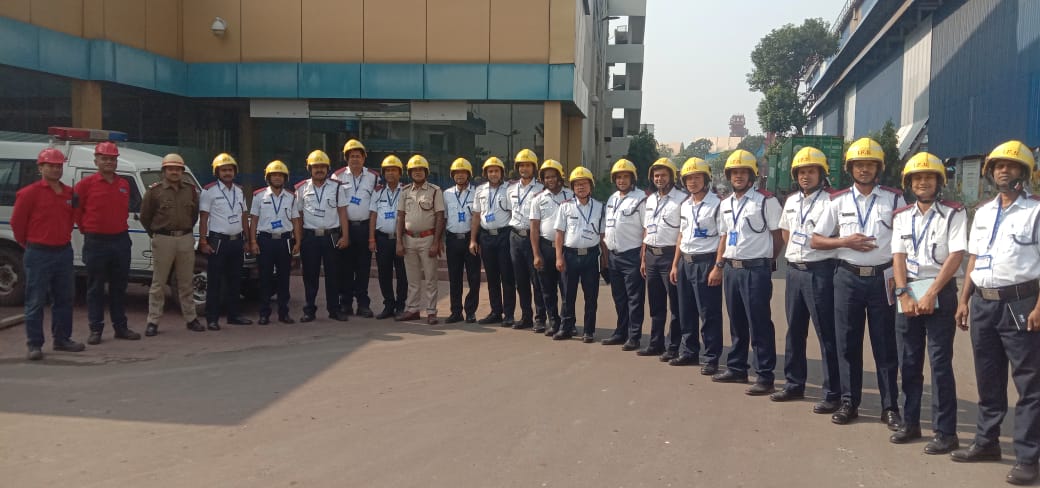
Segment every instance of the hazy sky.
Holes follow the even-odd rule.
[[[654,124],[657,141],[690,143],[697,136],[728,136],[728,121],[731,114],[744,113],[750,134],[761,134],[755,113],[761,94],[749,91],[745,76],[751,70],[750,53],[761,38],[773,29],[788,23],[801,24],[806,17],[822,17],[828,23],[833,22],[846,0],[647,0],[642,122]]]

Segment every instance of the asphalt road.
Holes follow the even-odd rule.
[[[970,487],[1000,486],[1014,459],[1006,437],[1003,463],[964,465],[921,452],[927,439],[903,447],[888,444],[889,431],[880,423],[876,384],[869,352],[860,421],[840,427],[810,410],[819,393],[819,352],[810,336],[810,386],[807,401],[782,404],[743,395],[744,386],[713,384],[694,367],[673,367],[612,347],[553,341],[531,332],[464,324],[434,326],[353,318],[347,323],[227,327],[221,332],[190,333],[170,306],[159,336],[136,342],[110,340],[78,354],[46,352],[44,362],[26,362],[22,326],[0,331],[0,469],[2,486],[155,487],[333,486],[338,487],[635,487],[703,486]],[[957,336],[955,355],[962,445],[969,443],[974,429],[976,392],[968,335]],[[773,307],[781,378],[785,325],[782,315],[783,281],[775,280]],[[598,339],[608,336],[614,319],[608,288],[601,288]],[[131,287],[130,318],[141,333],[146,306],[143,287]],[[84,340],[87,332],[84,307],[77,307],[74,339]],[[292,314],[299,318],[302,290],[296,290]],[[447,311],[447,283],[442,283],[442,314]]]

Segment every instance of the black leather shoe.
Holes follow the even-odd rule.
[[[990,461],[1000,461],[1002,456],[999,444],[995,443],[987,446],[981,446],[974,442],[966,448],[956,450],[951,452],[951,459],[956,462],[965,462],[963,463]]]
[[[249,325],[253,324],[252,320],[239,316],[235,316],[237,317],[232,317],[227,320],[227,323],[231,325]]]
[[[189,330],[197,332],[202,332],[206,330],[205,326],[202,325],[196,318],[192,321],[187,323],[186,326]],[[148,325],[153,325],[152,323]],[[155,327],[157,328],[157,324]],[[146,334],[147,336],[147,329]]]
[[[775,392],[770,395],[770,400],[774,402],[784,402],[802,399],[804,398],[804,393],[805,392],[793,389],[786,388]]]
[[[901,425],[890,437],[890,442],[894,444],[904,444],[914,440],[920,439],[922,436],[921,430],[919,425]]]
[[[945,454],[959,448],[959,440],[956,434],[950,435],[937,432],[931,441],[926,444],[924,451],[926,454],[933,455]]]
[[[881,422],[886,424],[889,430],[894,431],[898,430],[902,424],[902,419],[898,411],[894,410],[885,410],[882,414],[880,420]]]
[[[847,424],[858,417],[858,408],[853,406],[849,403],[842,403],[832,416],[831,419],[833,424],[843,425]]]
[[[511,316],[507,316],[503,318],[501,325],[503,327],[511,327],[513,326],[515,322],[513,317]]]
[[[476,321],[475,315],[467,315],[465,321],[465,323],[470,323],[468,324],[476,323],[477,319]]]
[[[206,328],[213,331],[217,331],[221,330],[221,328],[218,322],[208,322],[206,326]]]
[[[645,357],[652,356],[659,356],[665,352],[661,349],[655,348],[648,348],[650,347],[637,351],[637,355]]]
[[[295,320],[290,317],[291,316],[285,315],[284,316],[280,316],[278,320],[282,323],[285,324],[294,324]]]
[[[555,335],[559,332],[558,328],[552,327],[554,328],[548,328],[544,333],[545,336],[551,337],[555,337]]]
[[[621,345],[626,343],[626,339],[624,337],[616,336],[612,336],[602,340],[601,343],[603,345],[610,346],[617,345]]]
[[[718,371],[718,365],[714,363],[707,363],[700,369],[700,374],[706,376],[714,376]]]
[[[461,322],[463,321],[463,317],[459,314],[450,314],[445,320],[445,324],[452,324],[456,323]]]
[[[534,327],[533,319],[527,318],[514,323],[512,326],[513,329],[518,330],[526,329]]]
[[[666,351],[666,352],[662,354],[658,359],[662,362],[668,362],[678,357],[678,356],[677,352],[673,351]]]
[[[539,328],[540,329],[544,331],[546,327],[546,320],[542,319],[535,319],[534,322],[534,328],[536,332]]]
[[[486,325],[500,323],[502,322],[502,315],[490,314],[476,322],[480,325]]]
[[[1018,485],[1026,485],[1031,484],[1038,479],[1038,464],[1030,464],[1016,463],[1006,477],[1006,481],[1011,484]]]
[[[268,325],[270,322],[269,316],[260,316],[257,323],[259,325]]]
[[[698,357],[694,356],[687,356],[683,355],[670,360],[668,364],[672,366],[694,366],[699,365],[699,361]]]
[[[622,345],[622,351],[634,351],[640,349],[640,342],[638,341],[629,340]]]
[[[37,346],[29,346],[27,353],[27,359],[33,361],[44,359],[43,358],[42,348]]]
[[[357,311],[357,315],[363,318],[372,318],[374,315],[372,311],[369,307],[365,306],[360,306],[359,304]]]
[[[53,351],[77,352],[81,352],[85,349],[85,345],[71,340],[65,340],[61,341],[55,341],[53,345]]]
[[[757,382],[747,389],[746,388],[745,394],[751,396],[761,396],[768,395],[774,392],[775,388],[773,383],[763,383]]]
[[[307,323],[312,322],[316,319],[315,315],[311,314],[305,314],[301,317],[300,322],[303,323]]]
[[[114,330],[114,338],[118,339],[129,340],[140,340],[142,335],[128,328],[120,330]]]
[[[553,340],[568,340],[573,337],[573,333],[565,330],[561,330],[553,335]]]
[[[748,376],[743,373],[739,373],[728,369],[711,377],[713,382],[726,383],[748,383]]]
[[[145,336],[152,337],[158,334],[158,328],[157,324],[151,323],[147,323],[145,331]],[[189,330],[194,330],[191,325],[189,322],[188,327]]]
[[[541,334],[545,332],[548,328],[544,325],[540,326],[536,324],[532,331],[533,332],[537,334]]]
[[[823,400],[813,405],[813,413],[818,414],[831,414],[837,411],[839,407],[839,403],[837,401]]]
[[[329,316],[330,319],[341,322],[345,322],[349,320],[348,319],[346,315],[342,313],[330,313]]]
[[[392,308],[384,308],[379,314],[374,317],[378,320],[381,320],[394,317],[395,314]]]
[[[590,335],[584,335],[582,338],[582,342],[586,344],[590,344],[595,342],[594,336]]]
[[[87,340],[87,344],[92,345],[97,345],[101,343],[102,337],[102,331],[91,331],[89,335]]]

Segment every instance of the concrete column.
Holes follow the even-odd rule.
[[[566,152],[565,144],[564,132],[567,128],[563,116],[561,103],[557,101],[548,101],[544,103],[544,159],[555,159],[564,164],[565,168],[570,168],[570,162],[565,159]]]
[[[71,91],[71,103],[72,125],[76,127],[95,129],[102,129],[102,92],[101,83],[97,81],[72,80]]]
[[[247,107],[246,109],[239,112],[239,143],[238,154],[233,154],[239,165],[240,172],[246,174],[255,174],[259,173],[261,176],[266,163],[255,161],[254,154],[254,124]],[[252,192],[254,188],[253,179],[240,178],[240,184],[242,184],[245,191]],[[224,150],[230,151],[231,147]]]
[[[583,150],[583,119],[581,116],[573,115],[565,117],[565,122],[568,127],[566,134],[567,137],[565,157],[568,165],[573,166],[583,165],[595,173],[596,169],[593,161],[583,161],[582,148]]]

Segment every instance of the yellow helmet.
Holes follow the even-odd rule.
[[[388,168],[396,168],[403,173],[404,169],[404,166],[399,158],[395,155],[391,154],[384,158],[381,164],[381,171],[384,171]]]
[[[503,162],[497,157],[491,155],[483,164],[482,169],[482,173],[484,177],[486,177],[488,169],[492,167],[500,167],[504,175],[506,170]]]
[[[652,180],[652,177],[654,169],[660,167],[664,167],[670,170],[672,178],[673,183],[677,180],[677,176],[678,170],[673,162],[668,158],[660,158],[651,164],[648,170],[648,180]]]
[[[306,161],[306,165],[308,169],[312,166],[317,165],[323,165],[330,166],[330,160],[327,154],[323,151],[319,149],[311,152],[307,157]]]
[[[359,141],[355,139],[350,139],[344,144],[342,152],[345,157],[349,151],[354,150],[361,150],[363,154],[367,154],[367,151],[364,145]]]
[[[861,138],[852,143],[846,153],[845,164],[847,172],[850,172],[849,167],[849,163],[859,160],[870,161],[874,161],[879,163],[878,174],[883,173],[885,166],[885,154],[883,149],[877,141],[869,138]]]
[[[994,148],[985,160],[982,172],[983,175],[987,175],[992,170],[991,163],[1000,160],[1004,160],[1016,162],[1024,166],[1026,170],[1022,177],[1026,179],[1036,170],[1036,163],[1035,158],[1030,148],[1020,141],[1016,140],[1012,140],[1003,143]]]
[[[749,151],[739,149],[730,154],[724,166],[724,173],[728,178],[729,170],[743,168],[750,169],[756,178],[758,175],[758,162],[756,157]]]
[[[589,180],[591,184],[594,188],[595,182],[593,175],[589,170],[581,166],[579,166],[574,168],[571,172],[569,177],[569,181],[573,187],[573,185],[576,180],[587,179]]]
[[[626,159],[623,158],[616,161],[613,166],[610,173],[612,181],[616,174],[620,173],[627,172],[631,173],[633,180],[637,179],[637,175],[636,173],[637,169],[634,163]]]
[[[909,178],[912,174],[932,172],[938,174],[942,185],[945,186],[947,182],[945,166],[937,156],[927,152],[919,152],[910,158],[904,166],[902,173],[902,183],[904,187],[909,186]]]
[[[269,163],[266,167],[264,173],[265,180],[267,179],[271,173],[279,173],[284,174],[287,179],[289,175],[288,167],[280,160],[274,160]]]
[[[212,164],[212,170],[214,175],[216,175],[218,170],[220,167],[230,165],[235,167],[236,173],[238,169],[237,161],[231,156],[227,153],[220,153],[213,159]]]
[[[539,169],[538,174],[539,179],[543,179],[543,173],[547,170],[556,170],[561,178],[563,177],[564,173],[564,169],[561,163],[552,159],[548,159],[544,161]]]
[[[706,182],[711,180],[711,169],[709,164],[703,159],[695,157],[690,157],[683,165],[680,173],[683,183],[685,180],[686,176],[697,174],[704,174],[706,178]]]
[[[429,164],[425,157],[418,155],[414,155],[407,161],[407,169],[410,173],[414,169],[425,169],[428,175],[430,168]]]
[[[538,157],[536,153],[530,149],[524,148],[519,151],[516,155],[514,159],[514,169],[518,168],[519,164],[524,163],[531,163],[536,169],[538,166]]]
[[[793,159],[790,170],[792,179],[797,179],[797,170],[804,167],[817,166],[822,168],[822,175],[829,175],[829,166],[826,157],[823,152],[816,148],[810,146],[806,146],[797,152]]]
[[[452,175],[457,171],[466,171],[470,178],[473,176],[472,165],[467,159],[460,157],[453,161],[451,165],[449,170],[449,174]]]

